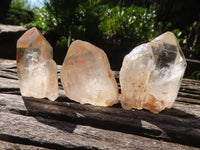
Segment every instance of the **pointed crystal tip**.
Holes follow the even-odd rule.
[[[23,34],[18,40],[18,42],[30,42],[30,43],[34,41],[40,33],[37,29],[37,28],[34,27],[30,29]]]

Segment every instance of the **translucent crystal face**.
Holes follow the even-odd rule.
[[[53,54],[53,49],[42,35],[36,28],[32,28],[23,34],[17,42],[17,69],[19,80],[20,89],[22,96],[34,97],[38,98],[42,98],[46,97],[52,100],[55,100],[58,96],[58,87],[57,68],[56,63],[52,60]]]
[[[183,54],[175,36],[172,33],[168,32],[161,35],[151,42],[146,44],[141,45],[132,50],[124,59],[122,67],[120,71],[120,80],[122,91],[121,102],[123,108],[128,109],[135,108],[140,109],[144,108],[149,110],[155,113],[162,111],[165,107],[169,108],[172,107],[173,103],[176,99],[181,82],[186,66],[186,62]]]
[[[78,40],[73,42],[70,47],[67,54],[62,66],[61,73],[61,81],[63,85],[66,95],[71,99],[79,102],[83,104],[87,103],[100,106],[109,106],[114,104],[118,102],[117,97],[118,99],[118,89],[117,84],[112,73],[106,54],[102,50],[87,42]]]

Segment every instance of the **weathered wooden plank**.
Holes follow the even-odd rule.
[[[47,150],[47,148],[43,148],[41,147],[28,145],[20,144],[16,143],[16,141],[13,141],[12,138],[8,137],[9,136],[4,136],[6,140],[10,140],[11,142],[12,143],[4,141],[0,141],[0,149],[3,150]]]
[[[0,69],[2,65],[4,67],[12,66],[16,65],[16,60],[12,60],[4,59],[0,58]]]
[[[199,88],[200,84],[200,80],[196,80],[184,78],[182,81],[182,84],[186,84],[187,86],[191,86],[195,85],[199,86],[196,88]]]
[[[66,122],[49,119],[46,119],[42,117],[30,117],[8,113],[0,112],[1,119],[0,128],[0,138],[6,136],[14,139],[15,137],[20,138],[26,141],[31,145],[32,144],[37,143],[37,146],[48,148],[52,146],[51,148],[60,149],[75,149],[73,148],[80,149],[196,149],[193,147],[183,146],[183,145],[160,141],[138,136],[134,135],[117,132],[105,130],[100,129],[88,126],[78,125]]]
[[[200,95],[195,94],[191,93],[179,92],[179,94],[178,92],[179,96],[193,99],[197,99],[199,102],[200,98]]]
[[[29,111],[29,115],[38,117],[38,116],[46,118],[56,119],[75,124],[80,124],[93,127],[125,133],[138,135],[142,136],[149,137],[156,139],[160,139],[173,142],[200,147],[200,128],[199,130],[200,122],[199,118],[200,114],[199,109],[199,105],[195,105],[191,107],[185,107],[185,105],[179,103],[175,104],[174,108],[160,113],[161,114],[154,114],[147,111],[126,111],[121,108],[117,107],[97,107],[89,105],[82,105],[77,103],[65,102],[52,102],[44,99],[24,98],[22,100],[21,96],[4,94],[0,94],[0,106],[2,112],[10,112],[20,114],[25,114],[27,109]]]
[[[178,96],[176,100],[176,101],[183,102],[190,104],[200,104],[200,100],[198,99],[194,99],[186,97],[188,98],[180,96],[179,96]]]

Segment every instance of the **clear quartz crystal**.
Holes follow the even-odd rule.
[[[31,28],[31,29],[27,31],[18,39],[17,44],[17,71],[19,79],[19,85],[22,96],[32,97],[39,98],[43,98],[47,97],[48,99],[53,100],[57,99],[58,95],[58,85],[57,68],[56,64],[53,60],[53,50],[49,43],[47,41],[39,31],[35,28]]]
[[[120,71],[120,81],[122,94],[121,97],[121,103],[123,108],[128,110],[133,108],[140,109],[144,108],[150,110],[151,112],[158,113],[166,108],[171,108],[177,96],[178,92],[184,72],[186,68],[186,61],[182,51],[176,38],[172,32],[166,32],[153,40],[149,43],[143,44],[133,49],[129,54],[125,56],[122,67]]]
[[[76,40],[70,46],[62,66],[61,73],[61,81],[65,91],[66,95],[71,99],[81,103],[82,104],[86,103],[99,106],[110,106],[118,102],[118,88],[113,74],[110,68],[110,64],[109,63],[106,55],[104,51],[97,47],[87,42]]]

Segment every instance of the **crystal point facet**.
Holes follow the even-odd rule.
[[[158,113],[166,108],[171,108],[177,96],[180,86],[181,82],[186,66],[186,61],[178,42],[174,34],[170,32],[166,32],[153,40],[149,43],[143,44],[133,49],[129,54],[125,56],[122,67],[120,71],[120,81],[122,94],[121,97],[121,104],[124,109],[129,109],[133,108],[140,109],[144,108],[150,110],[151,112]]]
[[[83,104],[88,103],[93,105],[102,106],[110,106],[118,102],[118,89],[117,84],[113,75],[106,55],[104,51],[97,47],[89,43],[79,40],[75,40],[70,46],[62,66],[61,73],[61,81],[64,88],[66,94],[70,99],[74,100]]]
[[[44,98],[46,97],[51,100],[55,100],[58,96],[58,85],[57,68],[56,64],[53,60],[53,49],[40,32],[35,28],[31,28],[31,29],[27,31],[18,39],[17,44],[17,71],[19,79],[19,85],[22,96],[32,97],[39,98]]]

